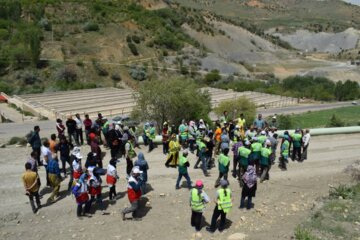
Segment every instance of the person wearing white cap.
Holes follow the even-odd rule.
[[[82,174],[83,172],[82,173],[81,159],[83,158],[80,152],[80,148],[75,146],[70,157],[70,161],[72,162],[72,166],[71,170],[72,174],[71,173],[68,187],[69,192],[73,186],[74,182],[76,183]]]
[[[271,166],[270,161],[270,156],[272,152],[271,147],[271,142],[268,140],[266,140],[265,145],[266,146],[261,149],[261,154],[260,163],[261,173],[260,182],[262,182],[265,180],[269,180],[269,171]]]
[[[247,139],[245,142],[245,146],[243,146],[239,147],[238,151],[239,161],[239,171],[238,178],[241,188],[242,186],[242,180],[241,182],[242,176],[245,172],[249,164],[249,157],[251,153],[250,146],[251,146],[249,141]]]
[[[131,213],[132,213],[133,217],[133,220],[138,220],[138,218],[136,218],[136,212],[139,206],[139,200],[142,194],[141,190],[142,180],[139,175],[143,172],[141,171],[140,171],[139,167],[134,167],[131,172],[131,175],[128,181],[127,191],[128,195],[128,198],[131,204],[131,206],[126,208],[122,210],[122,218],[124,222],[126,219],[126,214]]]
[[[263,146],[264,146],[264,144],[267,138],[266,133],[265,129],[264,131],[263,129],[260,133],[260,136],[257,137],[259,143]]]

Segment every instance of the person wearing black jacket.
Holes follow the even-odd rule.
[[[67,133],[68,131],[69,144],[72,144],[72,138],[73,138],[76,144],[79,145],[79,143],[76,138],[76,121],[74,120],[73,119],[71,115],[69,115],[67,121],[66,120]]]

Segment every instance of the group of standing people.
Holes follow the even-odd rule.
[[[242,190],[239,208],[253,208],[252,199],[256,193],[258,177],[261,182],[270,179],[269,172],[276,159],[276,151],[280,143],[279,167],[286,171],[289,157],[294,161],[302,161],[307,159],[307,151],[310,140],[310,131],[297,129],[294,133],[285,132],[280,138],[277,132],[276,115],[269,124],[259,115],[249,127],[242,113],[238,119],[229,120],[226,112],[215,124],[214,130],[203,120],[187,122],[183,119],[178,128],[165,122],[161,131],[163,150],[163,154],[167,155],[165,166],[178,168],[178,175],[175,185],[175,189],[181,189],[180,183],[182,178],[186,178],[186,186],[190,190],[191,224],[196,230],[200,232],[202,215],[206,204],[210,202],[210,197],[205,193],[203,180],[197,180],[193,186],[188,170],[190,163],[187,156],[191,153],[196,155],[197,160],[193,168],[201,168],[205,176],[210,176],[209,170],[218,165],[218,176],[213,187],[217,188],[215,199],[215,207],[210,225],[206,230],[213,233],[216,229],[216,220],[221,217],[219,228],[221,232],[225,227],[226,214],[231,210],[233,197],[230,189],[228,176],[232,162],[232,176],[237,179]],[[117,200],[116,184],[119,178],[117,167],[118,159],[126,159],[126,169],[127,193],[131,206],[122,211],[123,220],[127,219],[126,214],[133,213],[133,219],[137,219],[136,212],[139,208],[139,202],[142,195],[146,194],[147,171],[149,167],[143,153],[136,154],[135,149],[138,144],[135,130],[125,126],[111,123],[99,113],[97,120],[93,121],[86,114],[83,122],[77,113],[74,120],[69,115],[65,127],[60,119],[57,120],[56,129],[58,134],[51,134],[50,139],[42,142],[39,134],[40,128],[36,125],[28,140],[33,150],[30,158],[25,165],[26,171],[23,176],[24,187],[29,198],[32,209],[35,213],[41,206],[39,190],[41,183],[38,173],[38,167],[45,166],[46,174],[46,185],[52,187],[53,191],[48,201],[55,202],[59,194],[60,183],[69,175],[68,190],[75,196],[77,207],[77,217],[88,215],[92,204],[96,202],[100,210],[104,213],[104,206],[102,202],[102,176],[106,176],[106,183],[109,188],[109,200],[113,201]],[[144,144],[149,146],[149,153],[155,148],[156,129],[153,123],[145,123],[143,130],[143,138]],[[103,169],[101,143],[110,150],[111,159],[106,169]],[[83,128],[84,127],[86,140],[90,147],[85,163],[82,163],[81,145],[83,145]],[[66,169],[66,162],[70,167],[70,174]],[[231,150],[233,154],[233,161],[229,155]],[[62,163],[62,168],[59,167],[58,158]]]

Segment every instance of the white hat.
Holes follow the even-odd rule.
[[[75,146],[73,149],[72,154],[73,155],[77,155],[75,154],[80,153],[80,147]]]
[[[245,143],[245,145],[250,145],[250,141],[246,140]]]
[[[265,142],[265,143],[267,146],[271,146],[271,142],[268,138]]]
[[[134,167],[132,170],[133,173],[135,174],[139,174],[143,173],[143,171],[139,171],[141,170],[137,167]]]
[[[120,128],[120,127],[117,123],[115,126],[115,130],[119,130]]]
[[[78,159],[82,159],[83,157],[80,152],[79,152],[75,154],[75,157]]]
[[[261,131],[261,135],[266,135],[266,132],[265,131]]]
[[[275,119],[277,118],[275,114],[272,118]]]

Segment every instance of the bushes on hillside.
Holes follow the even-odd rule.
[[[88,22],[83,26],[83,30],[87,32],[92,31],[99,31],[99,29],[100,29],[98,24],[94,22]]]
[[[134,44],[130,42],[129,44],[128,42],[128,46],[131,52],[134,56],[138,56],[139,54],[137,49],[135,45],[136,44]]]
[[[225,89],[233,89],[237,91],[256,91],[302,98],[302,97],[325,101],[332,100],[344,101],[345,100],[353,100],[360,97],[360,87],[357,82],[348,80],[343,83],[340,81],[336,83],[324,77],[300,76],[293,76],[287,78],[282,81],[279,81],[275,79],[271,79],[267,81],[253,80],[244,80],[222,81],[213,83],[213,86]]]
[[[56,80],[61,81],[63,81],[67,83],[75,82],[77,79],[77,74],[75,70],[72,66],[66,66],[63,68],[59,69],[57,73],[56,74]]]

